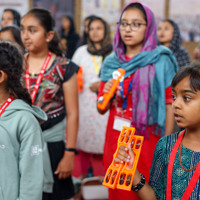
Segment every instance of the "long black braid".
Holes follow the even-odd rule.
[[[15,98],[21,99],[23,100],[30,105],[32,105],[31,97],[30,96],[26,88],[23,87],[22,84],[21,80],[23,71],[23,56],[18,47],[10,42],[6,41],[1,41],[0,44],[0,70],[4,71],[7,75],[8,76],[7,83],[7,88],[10,92],[10,93],[14,95]]]

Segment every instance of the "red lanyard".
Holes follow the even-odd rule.
[[[37,79],[32,93],[31,94],[30,83],[30,76],[28,68],[28,66],[26,66],[25,77],[25,85],[31,95],[32,101],[32,103],[34,103],[38,89],[44,74],[51,58],[52,54],[50,51],[49,51],[44,63],[39,75],[38,74],[38,78]]]
[[[14,99],[11,95],[6,101],[0,108],[0,117],[2,115],[5,110]]]
[[[167,177],[167,187],[166,196],[166,200],[171,200],[172,198],[172,177],[173,167],[176,155],[181,142],[185,132],[185,130],[179,137],[174,146],[171,153],[169,160],[168,170]],[[182,197],[182,200],[186,200],[189,199],[192,192],[195,187],[200,175],[200,162],[199,162],[195,171],[184,193]]]

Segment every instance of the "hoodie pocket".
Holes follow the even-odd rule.
[[[0,186],[0,200],[4,200],[2,188]]]

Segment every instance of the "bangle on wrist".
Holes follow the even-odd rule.
[[[140,173],[141,179],[140,181],[136,186],[132,186],[131,190],[133,191],[137,191],[136,192],[140,190],[145,184],[145,177]]]
[[[69,148],[65,147],[65,151],[68,151],[73,152],[77,155],[78,154],[78,150],[74,148]]]

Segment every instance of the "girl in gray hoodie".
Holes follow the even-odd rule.
[[[30,96],[26,89],[21,86],[21,78],[23,70],[23,57],[17,47],[9,42],[0,42],[0,158],[1,162],[0,167],[0,200],[42,200],[43,172],[42,145],[41,129],[38,121],[43,121],[47,118],[45,113],[39,108],[32,105]]]

